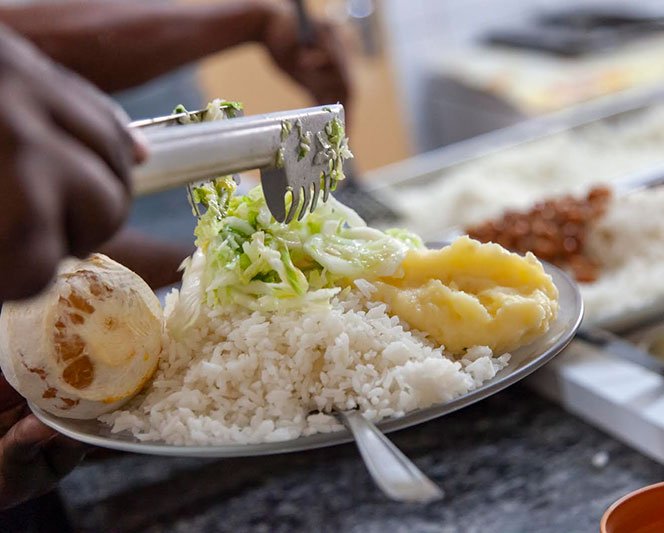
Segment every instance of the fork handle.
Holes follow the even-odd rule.
[[[394,500],[404,502],[429,502],[440,499],[444,496],[442,490],[435,484],[418,468],[368,420],[359,411],[338,411],[334,413],[352,434],[366,466],[374,481],[387,496]]]
[[[271,165],[280,144],[280,126],[276,124],[266,124],[259,126],[252,124],[236,124],[240,119],[188,125],[184,127],[165,128],[152,131],[147,129],[144,134],[148,141],[149,155],[146,162],[135,168],[133,175],[133,187],[135,195],[142,195],[186,184],[219,175],[225,175]]]
[[[284,120],[293,122],[306,119],[318,114],[328,117],[332,113],[343,117],[343,107],[339,104],[258,115],[205,123],[190,124],[185,127],[149,128],[142,130],[148,142],[149,150],[148,160],[134,168],[133,179],[134,195],[142,195],[221,175],[226,175],[259,168],[269,168],[274,166],[281,143],[281,125]]]

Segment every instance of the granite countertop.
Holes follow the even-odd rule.
[[[353,444],[306,452],[255,458],[219,460],[178,459],[130,455],[82,465],[61,483],[61,492],[77,531],[158,532],[347,532],[368,533],[403,532],[442,533],[509,532],[597,532],[600,517],[608,505],[627,492],[664,479],[664,468],[569,414],[520,384],[476,405],[434,421],[390,435],[395,443],[447,492],[444,501],[426,505],[391,503],[374,487]],[[608,456],[608,461],[603,467],[598,460]]]

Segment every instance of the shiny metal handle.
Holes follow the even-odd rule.
[[[150,151],[148,160],[133,171],[133,188],[136,195],[147,194],[219,175],[227,175],[246,170],[268,166],[273,162],[280,144],[280,124],[256,126],[243,124],[239,126],[233,123],[242,119],[188,125],[186,128],[166,128],[143,132],[148,142]]]
[[[646,351],[616,335],[608,331],[583,325],[577,332],[575,338],[598,348],[616,356],[630,361],[659,374],[664,376],[664,364],[658,359],[652,356]]]
[[[335,414],[352,433],[365,464],[374,481],[385,494],[393,500],[407,502],[429,502],[443,498],[444,494],[440,488],[436,485],[424,474],[369,421],[358,411],[335,412]]]
[[[235,118],[229,120],[192,124],[182,127],[146,128],[142,130],[149,144],[148,160],[134,169],[133,178],[134,193],[138,195],[147,194],[219,175],[225,175],[255,169],[275,166],[278,151],[282,143],[282,121],[288,121],[294,124],[299,120],[306,123],[320,119],[326,122],[330,119],[331,113],[343,117],[343,108],[340,104]]]

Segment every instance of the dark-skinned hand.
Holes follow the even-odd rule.
[[[11,507],[45,493],[54,488],[57,482],[74,468],[84,457],[86,446],[63,436],[41,423],[30,411],[25,401],[7,382],[0,374],[0,510]]]
[[[129,181],[132,164],[145,156],[145,147],[133,137],[125,126],[126,118],[111,101],[85,81],[41,55],[34,47],[5,27],[0,28],[0,301],[25,298],[38,292],[50,281],[60,260],[67,255],[83,256],[111,237],[125,219],[130,201]]]
[[[312,18],[313,38],[311,43],[301,43],[298,31],[298,22],[294,10],[283,4],[267,4],[270,8],[263,31],[262,40],[276,65],[307,90],[318,104],[331,104],[339,102],[345,106],[347,116],[350,112],[351,104],[351,86],[347,62],[347,56],[334,26],[328,22]]]

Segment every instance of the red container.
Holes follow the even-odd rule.
[[[664,533],[664,482],[639,489],[623,497],[610,506],[602,518],[600,529],[601,533]]]

